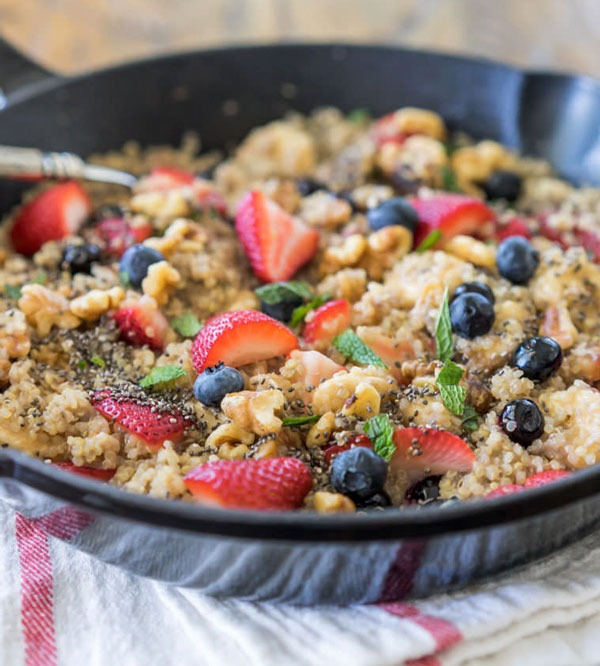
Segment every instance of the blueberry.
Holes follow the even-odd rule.
[[[376,207],[369,210],[367,214],[367,218],[371,229],[375,231],[388,226],[400,225],[405,227],[413,233],[419,221],[417,212],[403,197],[394,197],[383,202]]]
[[[498,170],[493,172],[487,181],[482,185],[488,199],[503,199],[509,202],[513,202],[520,196],[522,188],[522,178],[517,174],[513,172],[505,170]]]
[[[460,337],[471,339],[489,332],[494,322],[495,317],[494,308],[491,302],[484,296],[478,293],[468,292],[453,299],[449,306],[452,330]]]
[[[562,350],[559,344],[553,338],[542,336],[537,337],[533,337],[521,343],[514,352],[513,360],[513,364],[523,372],[524,376],[532,380],[543,381],[549,377],[561,365],[562,359]]]
[[[291,293],[283,300],[274,304],[265,303],[261,298],[260,302],[261,310],[266,314],[273,318],[285,323],[289,322],[295,309],[304,303],[304,299],[297,295]]]
[[[531,443],[542,435],[544,430],[544,418],[536,403],[528,399],[517,399],[508,403],[504,408],[501,414],[500,419],[501,426],[504,431],[511,440],[527,448]]]
[[[485,297],[491,304],[495,304],[495,297],[491,288],[482,282],[475,281],[473,282],[463,283],[457,287],[453,294],[453,298],[456,298],[466,293],[478,293]]]
[[[539,254],[533,247],[529,241],[523,237],[519,236],[511,236],[498,245],[496,261],[498,270],[501,276],[515,284],[525,284],[534,274],[539,264]]]
[[[90,274],[91,270],[92,264],[100,259],[100,248],[94,244],[81,244],[77,245],[67,245],[64,251],[61,266],[64,270],[68,270],[72,274],[81,273]]]
[[[340,453],[333,459],[331,467],[331,481],[336,491],[348,496],[359,505],[376,494],[382,491],[386,479],[387,469],[387,462],[372,450],[362,447],[357,447]]]
[[[382,509],[393,506],[391,500],[389,496],[384,490],[376,493],[370,497],[364,500],[359,500],[356,504],[358,508],[365,509]]]
[[[328,190],[327,186],[321,182],[315,179],[307,177],[296,180],[296,187],[300,195],[304,197],[314,193],[315,192],[321,190]]]
[[[129,285],[135,288],[140,288],[142,283],[148,272],[149,266],[160,261],[164,261],[164,257],[159,251],[141,244],[137,244],[132,246],[125,251],[121,258],[119,265],[119,272],[125,274]]]
[[[242,391],[244,387],[244,380],[242,375],[238,370],[220,363],[215,366],[207,368],[196,378],[193,389],[196,399],[203,404],[207,406],[218,407],[226,394]]]
[[[429,476],[415,483],[409,487],[405,494],[405,499],[410,503],[417,503],[421,504],[433,501],[439,499],[439,482],[442,476]]]

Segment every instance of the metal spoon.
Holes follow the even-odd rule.
[[[103,166],[87,163],[77,155],[67,152],[47,152],[36,149],[5,146],[0,146],[0,177],[7,177],[17,179],[38,179],[50,178],[62,180],[74,178],[120,185],[133,189],[139,179],[130,173]]]

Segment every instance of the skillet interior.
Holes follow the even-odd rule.
[[[306,112],[326,103],[347,110],[366,107],[376,116],[403,105],[423,106],[440,112],[452,129],[464,129],[476,137],[491,137],[524,152],[549,158],[560,173],[576,182],[600,182],[600,169],[594,168],[600,157],[600,85],[591,79],[563,75],[527,74],[500,64],[385,47],[330,45],[287,45],[228,49],[179,55],[123,66],[71,80],[46,80],[12,96],[9,105],[0,112],[0,143],[74,151],[82,154],[114,148],[133,138],[143,144],[178,143],[184,130],[195,129],[201,134],[204,149],[232,146],[252,128],[293,109]],[[230,513],[132,495],[82,479],[69,477],[15,451],[0,451],[0,474],[54,497],[108,515],[130,518],[137,523],[174,528],[205,534],[287,541],[353,542],[448,534],[553,513],[561,524],[572,521],[568,539],[573,539],[597,520],[594,497],[600,485],[600,468],[588,470],[554,485],[495,501],[461,505],[440,511],[408,511],[346,516],[323,516],[300,514]],[[4,182],[0,184],[0,206],[4,211],[17,202],[22,187]],[[565,540],[534,549],[533,544],[516,562],[561,544]],[[237,102],[237,113],[228,115],[222,111],[230,100]],[[589,498],[579,506],[577,519],[568,512],[577,500]],[[290,87],[292,83],[296,92],[292,97],[283,95]]]

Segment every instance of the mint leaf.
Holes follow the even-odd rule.
[[[321,418],[320,415],[309,415],[311,416],[293,417],[287,417],[282,419],[283,425],[288,427],[305,425],[306,424],[313,424],[317,422]]]
[[[106,364],[104,360],[98,356],[96,355],[95,355],[90,358],[90,362],[95,365],[101,368],[104,368]]]
[[[437,358],[444,362],[448,361],[451,357],[453,353],[452,336],[452,328],[450,319],[448,290],[446,287],[439,311],[435,329],[436,349]]]
[[[371,120],[371,116],[368,110],[364,108],[358,108],[351,111],[347,114],[347,120],[354,123],[359,124],[366,124]]]
[[[464,412],[466,393],[464,386],[438,384],[438,388],[444,405],[450,412],[458,416],[462,416]]]
[[[447,359],[436,380],[437,384],[454,385],[458,385],[464,373],[461,367],[452,361]]]
[[[395,445],[393,439],[394,427],[387,414],[380,414],[371,418],[364,424],[363,431],[373,443],[374,451],[379,455],[389,462],[395,450]]]
[[[8,284],[4,286],[4,292],[7,297],[11,299],[18,300],[21,296],[21,287],[13,285],[8,285]]]
[[[149,374],[140,381],[139,385],[143,388],[155,387],[162,384],[165,384],[181,377],[187,376],[187,372],[182,367],[175,365],[164,365],[166,366],[154,367]]]
[[[462,428],[468,431],[472,432],[478,429],[479,425],[479,415],[472,405],[465,404],[464,409],[463,416],[461,424]]]
[[[174,330],[182,336],[190,338],[195,337],[202,327],[201,323],[199,321],[191,312],[188,311],[180,316],[175,318],[171,321],[171,325]]]
[[[293,281],[287,282],[277,282],[261,286],[255,290],[256,295],[265,303],[269,305],[274,305],[290,299],[290,297],[298,297],[303,300],[307,300],[311,299],[312,295],[310,288],[307,282]]]
[[[127,288],[131,286],[131,282],[129,276],[129,274],[125,271],[120,271],[119,274],[119,278],[122,285]]]
[[[88,364],[86,360],[84,359],[80,359],[82,360],[78,361],[77,366],[76,366],[78,370],[83,370],[87,368]]]
[[[292,313],[292,317],[289,324],[292,328],[302,323],[305,319],[307,314],[311,311],[319,307],[329,300],[329,295],[321,295],[316,297],[308,303],[297,307]]]
[[[48,276],[46,272],[42,270],[40,270],[37,274],[34,279],[34,283],[42,285],[46,283],[47,279]]]
[[[463,370],[455,363],[448,359],[445,362],[444,366],[436,379],[436,383],[443,403],[449,411],[458,416],[462,416],[464,412],[466,395],[466,389],[458,384],[463,376]]]
[[[441,171],[443,184],[442,185],[443,190],[447,192],[463,192],[459,185],[456,175],[452,169],[448,166],[444,166]]]
[[[347,330],[335,337],[333,341],[333,345],[338,351],[351,360],[357,363],[382,367],[387,367],[380,357],[371,350],[351,329]]]
[[[427,235],[415,249],[415,252],[422,253],[430,249],[435,246],[442,236],[442,233],[440,229],[434,229]]]

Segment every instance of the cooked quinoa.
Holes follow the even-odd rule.
[[[183,477],[199,466],[212,461],[296,457],[308,465],[314,485],[303,506],[325,512],[355,510],[355,503],[333,486],[326,451],[331,445],[346,446],[374,415],[387,414],[393,426],[448,431],[464,440],[475,456],[470,471],[444,471],[439,480],[439,499],[471,500],[509,484],[523,485],[534,474],[549,470],[578,470],[600,462],[600,310],[600,189],[574,187],[554,176],[547,163],[518,155],[495,142],[450,135],[441,118],[430,111],[406,108],[377,121],[327,108],[305,117],[295,114],[253,130],[232,155],[202,154],[194,137],[186,137],[180,149],[134,146],[89,159],[142,176],[135,190],[85,183],[93,208],[76,235],[46,242],[29,258],[11,249],[10,229],[20,210],[9,211],[0,231],[0,443],[51,463],[69,463],[84,469],[115,471],[109,483],[132,492],[193,501]],[[385,362],[378,365],[351,360],[328,337],[306,340],[303,333],[314,317],[314,309],[293,329],[301,350],[239,366],[245,390],[227,395],[219,406],[207,406],[194,396],[193,332],[182,334],[181,317],[203,326],[211,316],[230,311],[262,309],[256,290],[261,284],[232,225],[239,202],[250,191],[260,191],[283,211],[319,233],[317,253],[290,279],[304,282],[324,302],[346,299],[350,308],[350,329]],[[416,252],[413,232],[401,224],[372,229],[366,214],[393,197],[424,201],[450,189],[486,202],[494,216],[474,234],[441,235],[431,249]],[[494,318],[489,332],[470,338],[454,334],[452,359],[461,367],[466,404],[475,411],[469,425],[443,401],[437,381],[443,363],[436,352],[436,329],[444,296],[471,282],[481,282],[494,292]],[[96,409],[94,395],[107,389],[165,415],[175,408],[187,424],[182,437],[154,447]],[[152,265],[138,290],[123,280],[117,255],[107,253],[98,225],[110,203],[131,228],[151,228],[151,235],[140,242],[165,258]],[[499,275],[496,259],[498,243],[515,222],[529,230],[540,263],[525,284],[514,284]],[[521,342],[536,336],[549,336],[561,345],[562,363],[547,379],[535,382],[514,366],[513,354]],[[114,312],[139,303],[161,313],[169,324],[160,346],[130,344]],[[508,402],[531,399],[543,415],[543,433],[526,447],[510,439],[499,418]],[[301,353],[315,349],[341,368],[315,385],[306,385]],[[87,272],[72,272],[64,259],[67,246],[97,243],[102,253]],[[490,197],[485,185],[499,171],[515,175],[521,184],[516,201]],[[190,182],[158,187],[150,172],[156,167],[176,167],[197,175]],[[388,475],[385,490],[396,506],[402,505],[408,486],[416,480],[397,471]],[[154,389],[139,386],[155,367],[181,367],[180,376]],[[315,416],[305,425],[285,425],[283,419]],[[46,184],[27,193],[25,203],[53,185]]]

